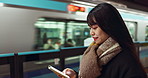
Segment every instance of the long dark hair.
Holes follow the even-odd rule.
[[[131,37],[125,24],[121,16],[117,10],[116,8],[115,8],[111,5],[107,3],[100,3],[102,4],[98,4],[95,8],[92,9],[88,15],[87,20],[89,26],[94,25],[92,24],[96,24],[105,32],[111,37],[118,42],[120,46],[124,49],[127,49],[131,51],[135,50],[134,45],[134,44]]]
[[[107,3],[102,3],[100,4],[99,4],[90,11],[87,17],[87,22],[89,26],[95,25],[96,24],[105,32],[116,41],[117,41],[123,50],[127,50],[132,53],[132,54],[137,60],[140,64],[141,66],[141,64],[137,55],[137,53],[133,42],[131,37],[125,24],[121,16],[117,10],[116,8],[111,5]]]

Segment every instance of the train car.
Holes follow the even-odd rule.
[[[89,27],[87,26],[86,19],[88,13],[95,5],[96,4],[88,5],[74,3],[70,3],[67,5],[68,9],[69,10],[64,11],[41,9],[24,7],[20,6],[17,6],[6,4],[5,5],[0,7],[0,16],[1,14],[0,23],[0,53],[22,52],[26,51],[41,50],[53,49],[57,49],[62,46],[64,48],[68,39],[72,39],[74,46],[83,46],[84,44],[84,40],[91,37],[89,34]],[[144,12],[138,13],[134,13],[133,11],[119,10],[125,22],[134,41],[143,41],[148,40],[147,38],[148,34],[148,14],[147,16]],[[72,10],[68,7],[76,7],[81,8],[83,9],[78,9],[74,11],[71,11]],[[53,46],[49,48],[49,42]]]

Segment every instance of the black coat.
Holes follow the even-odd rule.
[[[97,78],[147,78],[146,75],[145,71],[144,73],[143,71],[138,63],[132,54],[128,51],[123,51],[121,52],[116,56],[109,62],[104,67],[103,65],[103,69],[102,69],[100,77]]]

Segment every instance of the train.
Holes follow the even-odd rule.
[[[89,33],[89,28],[87,24],[86,19],[89,10],[91,9],[87,9],[88,7],[91,8],[95,7],[81,4],[73,3],[69,3],[68,7],[69,6],[72,6],[81,8],[81,10],[77,11],[68,11],[70,10],[64,11],[50,10],[44,9],[40,9],[32,8],[17,6],[9,5],[0,7],[0,17],[1,15],[0,22],[0,53],[7,53],[24,52],[38,50],[44,50],[44,44],[46,44],[48,39],[49,39],[53,40],[49,43],[55,44],[58,41],[60,41],[61,46],[65,47],[64,46],[65,44],[67,39],[72,39],[75,46],[83,46],[84,44],[84,40],[91,37]],[[137,12],[126,10],[119,9],[119,11],[125,22],[134,41],[147,41],[148,39],[148,17],[147,12],[137,11]]]

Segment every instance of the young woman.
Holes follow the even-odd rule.
[[[107,3],[101,3],[91,10],[89,14],[88,13],[87,21],[90,28],[90,33],[92,36],[94,40],[94,41],[87,49],[84,53],[82,59],[80,63],[80,67],[79,74],[75,74],[77,73],[73,70],[68,68],[66,68],[63,72],[66,74],[70,76],[70,78],[114,78],[147,78],[147,76],[140,62],[138,57],[137,57],[133,41],[132,40],[124,22],[116,8],[115,8],[111,5]]]

